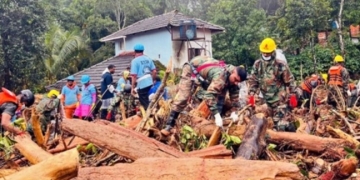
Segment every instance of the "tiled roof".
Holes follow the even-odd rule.
[[[76,83],[79,87],[81,86],[80,81],[81,76],[86,74],[90,76],[91,78],[91,83],[92,83],[98,88],[100,87],[102,72],[111,64],[115,65],[115,73],[113,74],[113,78],[114,82],[117,82],[120,77],[120,72],[124,71],[128,67],[130,66],[131,60],[135,57],[133,56],[114,56],[97,64],[90,67],[79,72],[74,74]],[[61,88],[65,85],[67,81],[65,77],[64,79],[60,80],[53,84],[45,87],[47,88],[45,89],[56,89],[61,90]]]
[[[169,25],[175,26],[179,26],[180,22],[180,20],[184,20],[193,19],[198,26],[203,26],[204,28],[212,30],[214,32],[221,32],[225,30],[223,27],[216,25],[210,23],[199,19],[193,18],[191,18],[180,13],[176,10],[160,15],[151,17],[137,22],[122,29],[99,40],[103,42],[115,40],[118,39],[123,36],[130,35],[134,34],[151,30],[153,30],[166,27]]]

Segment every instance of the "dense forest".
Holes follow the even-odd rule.
[[[161,14],[177,9],[184,14],[226,27],[226,32],[215,36],[213,42],[214,57],[224,59],[228,62],[236,65],[243,64],[250,68],[254,61],[259,55],[258,46],[263,37],[273,37],[287,56],[290,68],[298,80],[309,73],[318,72],[326,72],[336,54],[343,54],[346,59],[346,65],[353,78],[360,69],[360,45],[352,42],[349,33],[350,25],[360,25],[360,0],[233,0],[87,0],[1,0],[0,7],[0,67],[1,71],[0,86],[15,90],[29,88],[37,92],[43,91],[45,86],[69,75],[101,61],[113,55],[113,44],[99,42],[99,39],[142,19]],[[327,46],[323,46],[318,43],[318,32],[328,32]],[[334,28],[334,23],[339,25]]]

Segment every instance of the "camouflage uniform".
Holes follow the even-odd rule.
[[[109,111],[107,112],[114,110],[115,113],[121,114],[119,108],[114,109],[115,107],[119,107],[119,104],[122,100],[124,103],[126,115],[126,117],[128,117],[132,116],[136,114],[136,99],[135,97],[130,94],[132,93],[121,92],[120,95],[117,96],[112,100],[110,105],[107,110]]]
[[[57,115],[57,113],[60,113],[60,99],[48,98],[45,94],[44,97],[39,103],[36,107],[36,111],[39,115],[40,125],[41,123],[41,129],[43,133],[45,133],[47,128],[47,126],[50,122],[51,124],[51,120],[54,120]],[[32,127],[30,126],[28,130],[30,131],[28,132],[32,132]]]
[[[259,89],[262,94],[265,101],[270,109],[272,109],[273,121],[277,128],[283,130],[289,124],[281,119],[289,113],[287,102],[288,100],[289,91],[291,92],[295,89],[293,85],[294,81],[294,78],[288,66],[283,62],[274,58],[268,61],[260,59],[255,61],[251,75],[248,79],[249,87],[249,92],[255,92]]]
[[[208,83],[201,84],[199,80],[195,77],[192,77],[193,72],[191,66],[196,68],[202,65],[216,63],[220,61],[206,56],[197,56],[188,63],[184,64],[183,68],[180,82],[178,86],[179,90],[174,99],[171,105],[171,110],[177,112],[181,112],[187,105],[188,100],[192,93],[193,86],[196,84],[202,86],[202,90],[198,91],[197,97],[205,101],[211,111],[213,115],[219,113],[221,113],[221,109],[224,102],[227,91],[229,91],[230,99],[233,103],[233,107],[239,107],[239,87],[236,85],[230,85],[228,81],[228,77],[231,73],[236,67],[232,65],[228,65],[224,68],[215,66],[208,67],[198,72],[200,76],[208,82]]]

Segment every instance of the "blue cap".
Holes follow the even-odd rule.
[[[134,50],[137,51],[144,51],[144,46],[141,44],[137,44],[134,46]]]
[[[81,79],[81,83],[84,84],[88,83],[90,80],[90,76],[88,75],[82,75]]]
[[[71,75],[67,77],[67,80],[72,81],[76,80],[75,79],[73,75]]]

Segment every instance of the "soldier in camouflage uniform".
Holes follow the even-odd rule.
[[[328,84],[330,87],[329,99],[329,103],[335,106],[336,103],[334,98],[333,95],[337,95],[336,91],[334,88],[335,86],[339,87],[341,92],[344,97],[345,100],[349,97],[351,96],[351,92],[350,92],[348,84],[349,84],[349,74],[347,70],[344,66],[344,60],[342,56],[338,55],[334,58],[334,65],[330,67],[329,71],[328,72]]]
[[[180,83],[178,85],[179,89],[171,105],[171,113],[166,125],[165,129],[161,130],[162,134],[169,135],[171,129],[175,126],[175,122],[178,117],[180,112],[187,106],[188,99],[192,94],[193,84],[200,84],[204,90],[201,98],[205,101],[215,118],[215,122],[217,126],[222,127],[222,119],[220,115],[223,101],[228,90],[230,99],[233,103],[234,108],[239,107],[239,87],[236,85],[246,79],[247,74],[245,70],[239,67],[236,67],[232,65],[227,65],[223,62],[206,56],[196,56],[189,63],[185,63],[183,67]],[[235,114],[233,111],[232,116],[235,121]]]
[[[108,110],[108,113],[112,113],[110,112],[116,107],[118,107],[118,106],[121,101],[124,102],[125,111],[126,113],[126,117],[128,117],[132,116],[136,114],[136,101],[135,97],[131,95],[131,85],[129,84],[123,84],[124,87],[121,89],[123,89],[113,100],[107,110]],[[120,113],[120,114],[122,113],[117,110],[115,110],[116,113]],[[120,108],[116,108],[118,109]]]
[[[47,128],[47,126],[50,122],[51,124],[51,120],[55,120],[55,116],[59,115],[59,113],[62,118],[64,114],[63,113],[61,107],[60,99],[58,97],[60,93],[56,90],[51,90],[48,94],[44,96],[42,100],[40,101],[36,107],[36,112],[38,113],[40,121],[41,127],[42,132],[45,133]],[[30,125],[28,131],[31,132],[32,132],[32,128]]]
[[[276,56],[275,52],[276,48],[276,45],[274,40],[270,38],[265,38],[260,45],[260,51],[262,54],[262,58],[255,61],[251,75],[248,79],[249,87],[249,91],[250,95],[254,95],[259,89],[262,94],[265,101],[269,108],[272,109],[272,113],[274,123],[277,130],[284,131],[294,131],[295,128],[293,123],[289,123],[283,119],[289,112],[287,103],[290,92],[292,92],[295,90],[293,85],[294,79],[292,74],[288,66],[284,62],[279,60],[275,58]]]

